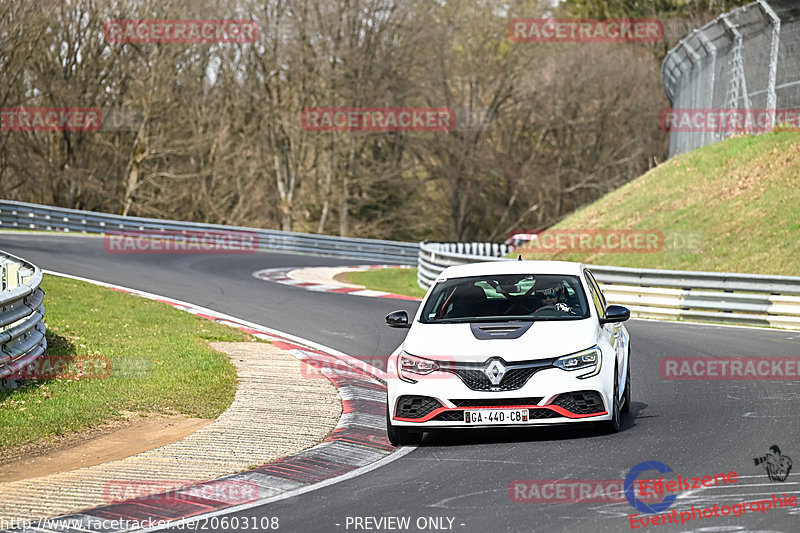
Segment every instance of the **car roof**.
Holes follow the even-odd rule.
[[[503,261],[480,262],[448,267],[436,278],[455,278],[498,274],[539,274],[580,275],[585,267],[583,263],[560,261],[526,260],[507,260]]]

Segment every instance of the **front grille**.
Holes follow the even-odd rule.
[[[433,398],[424,396],[401,396],[397,402],[395,413],[395,417],[404,418],[415,419],[424,417],[436,409],[442,407],[441,403],[437,400]]]
[[[565,393],[558,396],[552,403],[565,409],[575,414],[590,414],[603,412],[605,409],[601,396],[597,391],[579,391],[577,392]]]
[[[556,418],[561,417],[561,415],[549,409],[529,409],[529,420],[538,419],[543,419]]]
[[[464,417],[463,412],[459,411],[447,411],[439,414],[435,416],[432,420],[436,421],[455,422],[464,421]]]
[[[530,397],[528,398],[514,398],[492,399],[459,399],[449,400],[457,407],[501,407],[527,405],[536,405],[541,401],[542,397]]]
[[[520,389],[528,380],[534,374],[542,368],[529,368],[513,369],[508,369],[499,385],[493,385],[489,380],[482,370],[462,369],[456,369],[452,371],[463,381],[466,386],[472,390],[481,391],[508,391]]]

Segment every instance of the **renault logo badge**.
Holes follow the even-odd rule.
[[[484,368],[484,373],[487,377],[492,385],[499,385],[503,378],[506,372],[506,368],[500,360],[494,359]]]

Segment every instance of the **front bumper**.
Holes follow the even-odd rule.
[[[393,425],[398,426],[423,428],[446,427],[482,427],[548,425],[610,420],[611,416],[609,410],[613,397],[613,365],[604,365],[598,375],[584,379],[577,378],[578,373],[551,367],[536,371],[519,389],[511,391],[477,391],[467,387],[462,379],[449,372],[435,372],[412,383],[395,378],[388,381],[388,402]],[[485,411],[491,409],[510,409],[527,410],[527,420],[520,420],[507,424],[484,424],[467,421],[465,412]]]

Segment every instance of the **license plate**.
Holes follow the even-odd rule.
[[[496,424],[511,424],[527,422],[529,413],[528,409],[483,409],[479,410],[464,410],[464,422],[468,424],[487,424],[491,425]]]

